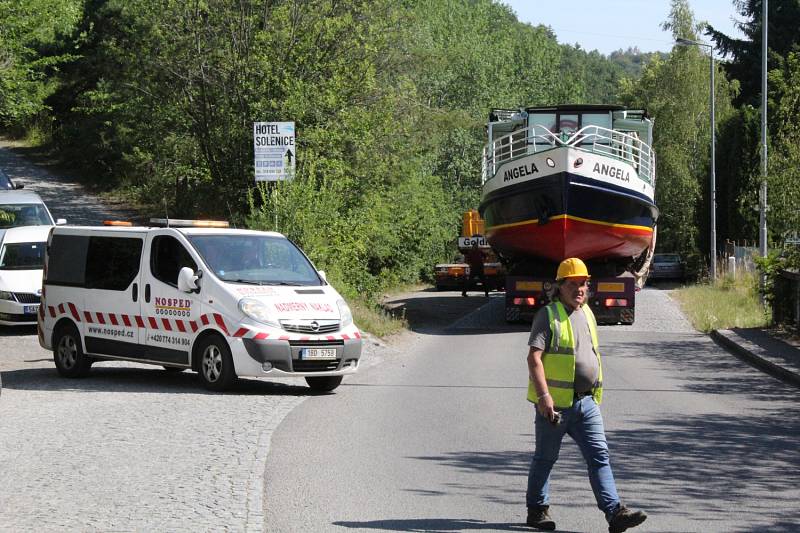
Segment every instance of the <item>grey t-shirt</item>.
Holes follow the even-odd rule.
[[[570,312],[567,307],[567,311],[572,328],[575,344],[575,392],[584,393],[591,391],[599,376],[599,364],[592,345],[591,334],[586,316],[581,307]],[[543,307],[537,313],[533,321],[528,345],[545,352],[550,345],[552,333],[548,319],[547,309]]]

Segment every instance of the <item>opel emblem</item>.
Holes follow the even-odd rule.
[[[319,323],[316,321],[312,321],[310,325],[312,331],[317,332],[319,331],[320,327]]]

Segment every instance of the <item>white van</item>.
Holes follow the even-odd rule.
[[[279,233],[209,227],[208,221],[181,221],[161,219],[152,221],[156,227],[54,227],[48,240],[38,325],[40,345],[54,352],[55,365],[63,377],[85,377],[94,361],[116,359],[159,365],[176,372],[187,368],[197,371],[204,386],[212,390],[226,390],[238,376],[273,377],[304,377],[312,390],[331,391],[341,383],[343,375],[357,372],[362,346],[361,335],[344,300],[296,245]]]

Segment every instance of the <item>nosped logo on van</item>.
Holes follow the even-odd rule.
[[[156,315],[169,316],[180,316],[185,317],[190,315],[192,301],[188,299],[171,298],[155,297],[155,311]]]

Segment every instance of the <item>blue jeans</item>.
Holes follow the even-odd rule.
[[[536,410],[535,423],[535,450],[529,471],[527,495],[527,507],[549,505],[549,480],[551,471],[558,457],[563,435],[568,433],[578,445],[587,464],[590,482],[599,508],[609,520],[620,504],[611,467],[602,418],[599,408],[591,396],[586,396],[573,402],[572,407],[561,411],[562,420],[558,425],[554,425]]]

